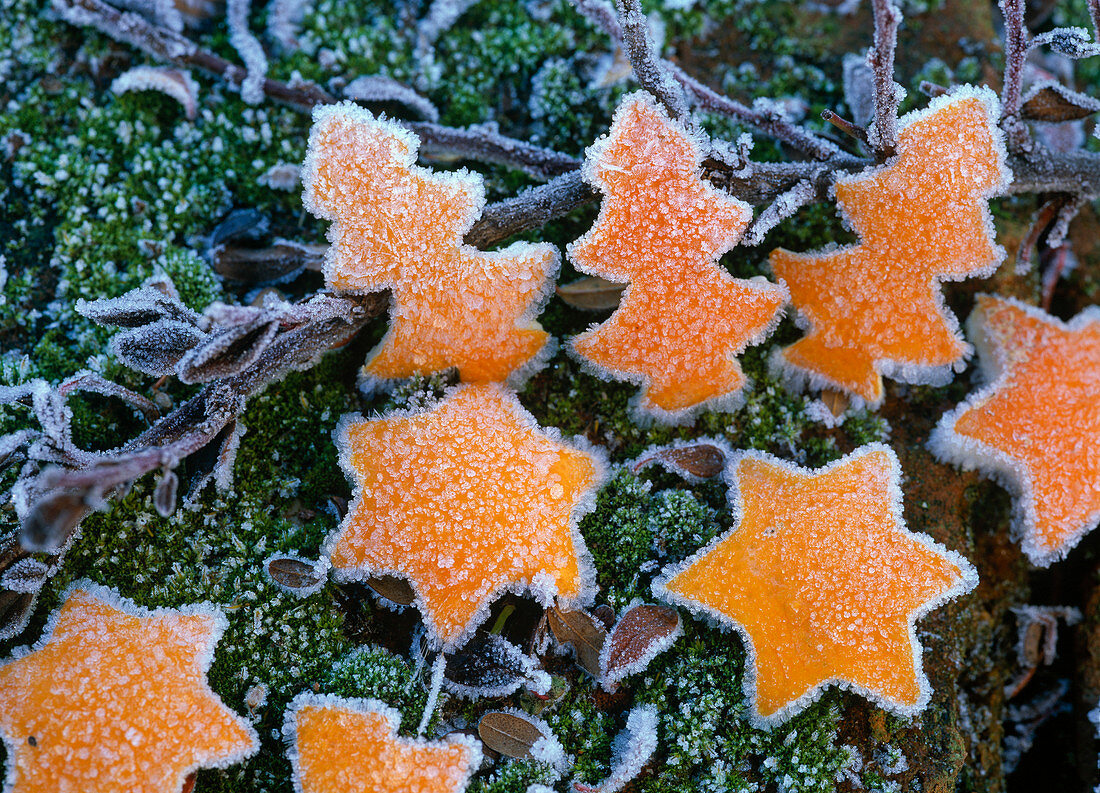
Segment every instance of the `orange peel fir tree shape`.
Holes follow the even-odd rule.
[[[901,516],[900,466],[890,447],[872,443],[821,469],[809,471],[760,452],[742,452],[726,471],[736,526],[679,565],[667,567],[652,586],[656,595],[741,632],[750,658],[743,683],[755,725],[767,727],[782,722],[812,703],[829,683],[850,689],[899,714],[912,714],[926,706],[931,690],[923,670],[913,624],[922,614],[977,585],[977,575],[968,561],[921,534],[908,533]]]
[[[786,374],[815,388],[834,387],[877,407],[884,397],[882,375],[913,383],[944,384],[971,350],[959,337],[957,322],[944,306],[939,282],[990,274],[1005,256],[996,243],[987,201],[1010,182],[1001,133],[994,120],[999,116],[997,97],[988,89],[962,88],[932,101],[927,109],[909,114],[902,119],[896,157],[884,166],[836,180],[836,201],[862,241],[857,245],[802,255],[779,249],[770,255],[774,274],[790,288],[791,301],[809,330],[804,338],[778,352],[775,361]]]
[[[210,688],[205,677],[226,621],[221,612],[205,604],[176,609],[144,610],[108,589],[79,581],[52,616],[39,643],[0,665],[0,728],[8,753],[6,793],[55,793],[62,790],[86,793],[165,793],[182,790],[187,775],[198,768],[227,767],[258,751],[258,738],[252,727],[230,710]]]
[[[396,735],[401,719],[399,711],[377,700],[349,699],[328,695],[301,694],[290,703],[283,729],[288,744],[296,793],[461,793],[480,764],[482,755],[479,743],[469,735],[452,735],[440,741],[400,737]]]
[[[1035,565],[1046,566],[1064,557],[1083,535],[1100,524],[1100,382],[1100,308],[1091,306],[1066,323],[1036,308],[1010,299],[981,295],[968,322],[968,331],[978,350],[981,374],[987,385],[943,417],[931,436],[930,447],[938,457],[993,476],[1017,495],[1013,530],[1022,540],[1023,550]]]
[[[551,338],[534,319],[550,293],[559,262],[557,248],[548,244],[515,243],[500,251],[483,252],[463,243],[463,237],[484,208],[484,189],[481,177],[464,170],[440,174],[415,166],[418,139],[399,125],[377,118],[350,102],[316,108],[303,174],[304,204],[315,216],[335,221],[329,233],[331,244],[323,271],[332,290],[354,294],[392,289],[391,327],[365,364],[364,373],[368,383],[433,373],[455,366],[464,382],[508,381],[514,386],[549,358]]]
[[[488,612],[489,605],[500,592],[530,590],[547,606],[557,596],[567,602],[587,603],[594,591],[594,571],[576,524],[579,515],[591,508],[606,466],[596,450],[565,444],[556,431],[541,429],[512,393],[496,384],[462,386],[448,391],[442,403],[422,412],[396,412],[372,421],[346,417],[338,431],[342,465],[355,482],[355,498],[345,519],[324,548],[338,580],[360,580],[383,574],[405,577],[412,585],[430,637],[445,649],[459,646]]]
[[[569,246],[568,255],[580,271],[614,281],[629,282],[619,306],[608,320],[572,339],[569,350],[600,377],[624,379],[644,386],[634,406],[640,415],[675,423],[689,418],[702,407],[729,408],[735,405],[746,380],[735,357],[749,345],[761,342],[774,327],[788,295],[783,287],[761,281],[734,278],[717,264],[718,257],[736,244],[752,217],[751,208],[700,179],[704,140],[675,123],[643,93],[627,97],[617,111],[609,134],[588,149],[584,175],[605,196],[594,228]]]

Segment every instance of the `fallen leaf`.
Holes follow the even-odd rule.
[[[300,558],[287,556],[269,558],[266,563],[267,572],[276,583],[289,589],[304,589],[314,587],[322,580],[323,576],[316,566],[308,561]]]
[[[415,600],[415,593],[406,579],[400,577],[388,575],[378,575],[367,578],[364,582],[377,594],[395,604],[402,606],[412,605]]]
[[[445,655],[444,678],[454,692],[470,698],[507,696],[520,688],[529,677],[534,668],[534,661],[524,654],[522,650],[496,634],[477,635],[456,651]]]
[[[570,307],[588,310],[610,310],[618,307],[626,284],[611,281],[595,276],[589,276],[556,288],[556,294]]]
[[[595,677],[600,677],[600,654],[607,637],[607,632],[597,620],[586,612],[581,610],[564,610],[555,606],[548,609],[548,622],[552,633],[559,643],[570,644],[573,648],[579,665]]]
[[[684,445],[677,445],[654,448],[644,453],[632,464],[632,472],[637,473],[652,463],[657,463],[671,472],[682,476],[690,481],[708,479],[721,474],[725,467],[726,459],[726,451],[720,446],[713,443],[691,443]]]
[[[541,722],[519,715],[515,712],[491,711],[484,715],[478,724],[478,735],[485,745],[496,752],[511,758],[530,758],[532,748],[539,740],[550,736],[549,730]]]
[[[627,676],[642,671],[651,660],[668,648],[682,632],[680,616],[676,609],[664,606],[648,604],[637,604],[628,609],[612,630],[600,655],[601,679],[606,688]]]

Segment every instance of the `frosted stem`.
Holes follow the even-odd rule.
[[[420,723],[417,730],[417,735],[422,737],[435,710],[442,684],[445,662],[445,653],[439,652],[433,664],[429,692]]]
[[[1004,18],[1005,38],[1005,69],[1001,96],[1002,108],[1002,125],[1006,133],[1008,146],[1013,152],[1030,151],[1032,147],[1029,132],[1021,117],[1023,76],[1028,48],[1028,36],[1024,20],[1025,4],[1024,0],[1000,0],[999,5]]]
[[[869,57],[869,63],[872,69],[874,86],[874,112],[872,143],[879,152],[886,155],[892,155],[896,149],[898,133],[898,111],[903,93],[894,80],[894,68],[897,33],[902,16],[892,0],[871,0],[874,22],[874,33],[873,48]]]

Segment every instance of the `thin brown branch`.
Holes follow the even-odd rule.
[[[1005,66],[1001,96],[1002,112],[1002,126],[1005,131],[1009,149],[1015,152],[1029,152],[1032,147],[1029,131],[1021,117],[1023,77],[1028,48],[1028,36],[1025,19],[1025,0],[999,0],[999,6],[1004,18],[1005,41],[1004,46]]]
[[[872,70],[874,86],[874,116],[869,137],[871,144],[881,155],[890,156],[896,150],[898,135],[898,110],[902,96],[901,90],[894,80],[894,67],[897,33],[902,17],[900,10],[891,0],[872,0],[874,27],[873,47],[869,55],[869,64]]]
[[[865,145],[869,145],[866,129],[848,120],[831,110],[827,109],[821,112],[822,118],[846,134],[854,138],[861,143]]]
[[[136,14],[120,11],[102,0],[53,0],[53,6],[62,18],[74,25],[93,27],[113,39],[130,45],[156,58],[182,67],[193,68],[217,76],[238,88],[248,76],[245,69],[213,53],[200,49],[194,42],[179,34],[153,24]],[[399,122],[414,131],[420,138],[424,152],[462,156],[517,168],[538,179],[548,179],[580,166],[572,157],[522,141],[483,131],[453,128],[424,122]],[[311,110],[315,105],[336,103],[338,99],[312,82],[288,83],[268,78],[262,84],[263,93],[272,100],[299,110]]]
[[[1087,0],[1087,7],[1093,27],[1094,40],[1100,40],[1100,0]]]
[[[672,118],[685,119],[689,115],[682,88],[673,78],[655,50],[649,31],[647,18],[641,8],[639,0],[617,0],[618,4],[620,33],[623,49],[632,66],[639,83],[663,105]]]

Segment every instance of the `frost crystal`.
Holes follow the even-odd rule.
[[[630,282],[612,318],[571,340],[570,351],[599,377],[624,379],[644,385],[634,407],[643,415],[674,423],[688,420],[703,407],[732,407],[746,381],[734,356],[766,337],[777,321],[787,290],[771,283],[734,279],[715,263],[720,255],[735,245],[753,215],[748,205],[716,190],[699,177],[705,141],[672,121],[644,93],[629,96],[618,109],[609,135],[588,149],[584,177],[605,195],[600,214],[593,228],[569,247],[569,255],[579,270],[611,281]]]
[[[478,742],[470,736],[454,734],[441,741],[403,738],[396,735],[401,719],[399,711],[377,700],[342,698],[330,695],[301,694],[293,700],[287,712],[283,729],[293,770],[294,785],[296,793],[345,793],[349,791],[416,791],[420,793],[458,793],[466,788],[470,777],[481,763],[482,755]]]
[[[484,207],[484,189],[480,176],[463,171],[438,175],[414,165],[418,143],[414,135],[396,124],[378,119],[351,103],[316,108],[307,156],[302,171],[305,205],[316,216],[336,221],[329,233],[332,244],[325,261],[325,281],[337,292],[373,292],[392,288],[391,327],[363,369],[369,383],[456,368],[465,382],[508,382],[515,386],[543,364],[550,353],[549,335],[533,320],[550,293],[558,267],[558,251],[550,244],[516,243],[500,251],[484,253],[463,243],[463,236]]]
[[[942,418],[928,443],[938,458],[987,473],[1015,494],[1014,530],[1031,562],[1044,567],[1064,557],[1077,542],[1100,522],[1100,404],[1100,308],[1091,306],[1066,324],[1038,309],[1010,299],[982,295],[967,325],[979,353],[980,372],[988,384]]]
[[[256,731],[224,705],[205,681],[215,645],[227,623],[221,612],[206,604],[173,609],[144,610],[110,590],[81,581],[67,595],[61,608],[52,616],[41,641],[33,647],[16,650],[15,657],[0,665],[0,729],[9,754],[8,790],[130,791],[148,793],[181,789],[186,776],[199,767],[227,767],[258,751]]]
[[[111,85],[111,91],[117,95],[130,91],[154,90],[163,93],[179,102],[183,106],[187,119],[194,120],[197,114],[198,86],[188,72],[172,68],[143,66],[130,69],[115,79]]]
[[[531,590],[540,602],[549,605],[555,596],[576,603],[590,599],[595,580],[585,545],[575,527],[578,516],[592,507],[594,491],[604,477],[604,463],[594,450],[564,444],[553,430],[541,430],[512,394],[496,384],[453,388],[441,404],[424,412],[396,412],[369,422],[354,416],[345,418],[337,432],[343,466],[356,483],[356,494],[345,521],[325,545],[337,580],[360,580],[379,575],[405,576],[413,586],[431,638],[448,650],[458,646],[487,615],[490,603],[500,592]]]
[[[913,627],[922,614],[976,586],[977,576],[969,562],[926,537],[908,532],[901,517],[900,464],[890,448],[873,443],[818,471],[806,470],[759,452],[743,452],[727,471],[735,527],[681,564],[667,568],[653,586],[654,594],[740,631],[751,659],[743,684],[752,706],[751,718],[758,726],[770,727],[788,719],[818,697],[825,686],[834,683],[868,697],[888,710],[905,715],[918,712],[929,702],[930,686],[921,668],[920,649]]]
[[[901,122],[897,156],[884,166],[836,181],[837,201],[862,241],[857,245],[810,254],[796,254],[781,249],[771,253],[772,268],[791,290],[791,301],[803,317],[809,334],[777,354],[775,364],[795,381],[808,381],[812,388],[837,388],[876,406],[883,398],[882,375],[917,383],[945,383],[971,349],[958,337],[956,320],[945,309],[938,282],[989,274],[1003,258],[1004,250],[994,243],[994,230],[987,206],[988,198],[1003,190],[1010,180],[1001,133],[994,120],[999,116],[998,103],[991,90],[965,87],[933,101],[927,109],[907,115]]]

